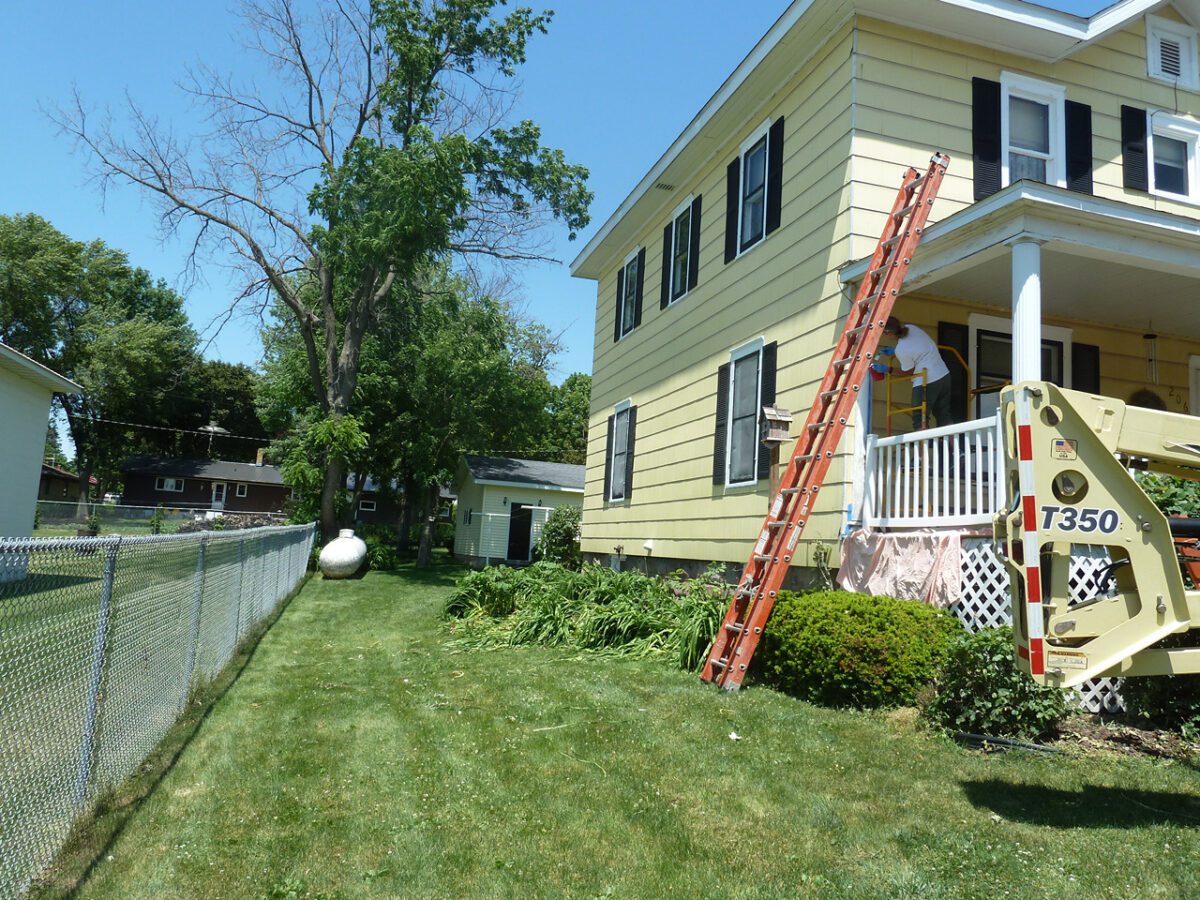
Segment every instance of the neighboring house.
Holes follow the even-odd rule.
[[[121,501],[124,505],[238,512],[282,513],[291,491],[284,483],[277,467],[260,463],[251,463],[147,457],[132,457],[121,467],[125,483]]]
[[[394,486],[388,491],[380,490],[380,484],[372,477],[368,475],[352,515],[352,519],[356,524],[369,525],[382,525],[400,528],[403,514],[403,487]],[[439,492],[440,507],[438,513],[439,520],[449,521],[455,496],[443,487]],[[350,475],[347,479],[347,490],[352,496],[354,488],[354,477]]]
[[[39,485],[39,467],[42,463],[52,397],[55,393],[76,394],[82,392],[79,385],[63,377],[4,344],[0,344],[0,419],[3,429],[0,443],[0,538],[32,536]]]
[[[780,404],[802,422],[907,166],[923,171],[935,149],[953,159],[895,313],[937,339],[952,374],[960,425],[911,435],[908,415],[887,416],[879,388],[864,393],[794,559],[812,567],[815,553],[861,526],[909,535],[925,527],[985,535],[1002,497],[995,388],[1009,381],[1042,376],[1068,387],[1158,403],[1178,413],[1200,412],[1200,140],[1200,4],[1126,1],[1088,19],[1008,0],[797,0],[781,17],[583,249],[571,272],[599,283],[582,549],[594,559],[653,540],[655,562],[666,568],[715,560],[744,564],[769,504],[769,458],[756,439],[761,406]],[[909,388],[896,384],[898,406]]]
[[[550,511],[561,505],[582,506],[585,466],[540,461],[465,455],[460,462],[454,486],[457,497],[454,552],[457,558],[475,565],[484,565],[496,562],[529,562]]]
[[[80,492],[78,475],[53,464],[42,462],[37,500],[74,502],[78,500]],[[93,490],[98,487],[98,479],[94,476],[89,476],[89,488]]]

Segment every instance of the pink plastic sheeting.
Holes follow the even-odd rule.
[[[958,600],[961,594],[961,548],[960,533],[947,531],[925,531],[894,534],[857,529],[842,542],[842,555],[837,580],[844,589],[860,593],[921,600],[937,608],[946,608]]]

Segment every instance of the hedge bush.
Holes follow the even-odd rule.
[[[728,587],[713,575],[689,580],[680,573],[667,578],[652,578],[637,572],[618,572],[596,565],[585,565],[577,572],[556,563],[539,562],[525,568],[491,567],[465,575],[444,610],[453,623],[455,645],[472,648],[524,645],[540,645],[604,651],[633,656],[668,656],[684,669],[698,670],[723,617],[729,597]]]
[[[990,736],[1035,739],[1054,731],[1068,710],[1065,695],[1061,689],[1039,685],[1016,667],[1012,630],[1007,626],[959,636],[951,645],[944,665],[935,682],[933,692],[921,709],[923,718],[934,725],[953,732],[965,732]]]
[[[933,679],[953,637],[961,632],[961,624],[948,614],[919,602],[836,591],[801,593],[781,592],[751,667],[756,679],[796,697],[829,706],[870,708],[913,704],[920,689]]]
[[[1128,714],[1162,728],[1177,730],[1188,740],[1200,739],[1200,675],[1173,675],[1175,676],[1131,677],[1123,679],[1120,690]],[[1153,646],[1157,648],[1174,648],[1195,646],[1195,632],[1171,635]]]
[[[544,525],[535,553],[537,559],[559,564],[571,569],[578,570],[582,564],[582,555],[580,545],[580,535],[582,511],[577,507],[566,505],[557,507],[551,512]]]

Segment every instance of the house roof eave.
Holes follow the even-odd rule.
[[[83,390],[81,386],[5,344],[0,343],[0,368],[23,376],[52,392],[73,395],[81,394]]]

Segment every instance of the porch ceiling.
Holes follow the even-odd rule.
[[[1036,184],[1020,182],[929,227],[907,276],[905,292],[982,304],[1008,311],[1012,305],[1010,245],[1018,239],[1033,239],[1041,242],[1042,309],[1047,315],[1200,339],[1200,221]],[[847,265],[840,274],[844,284],[858,283],[866,269],[866,259]]]

